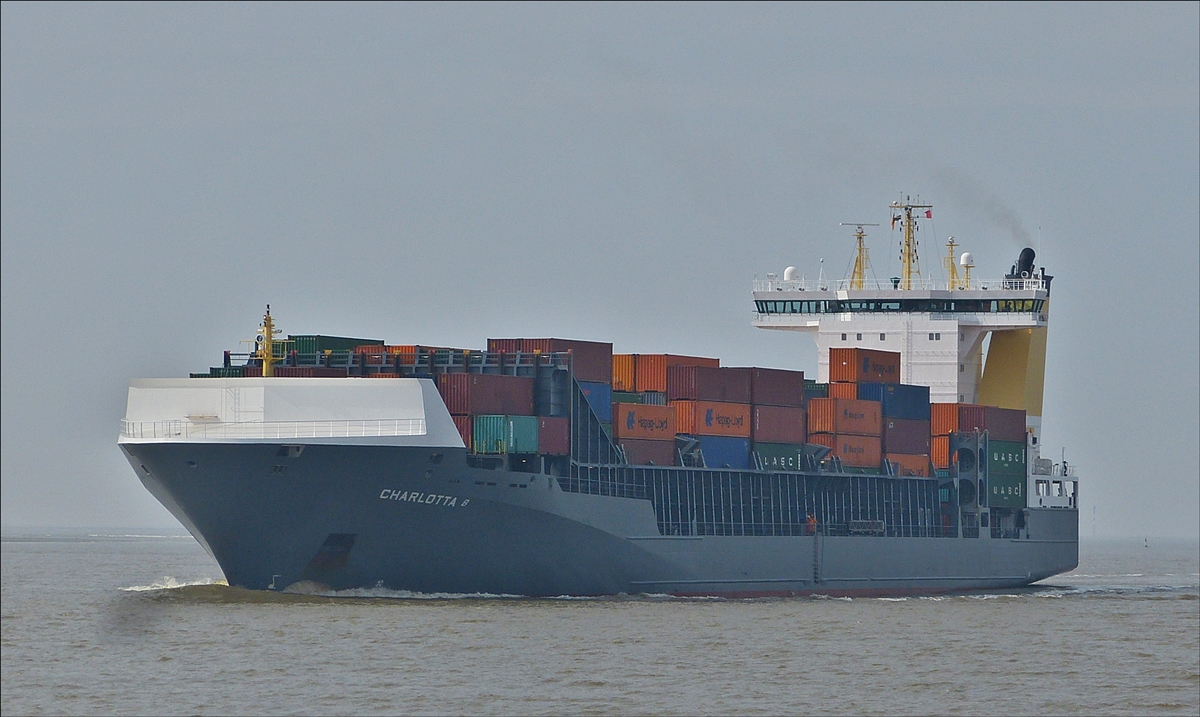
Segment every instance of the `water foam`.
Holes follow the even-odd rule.
[[[141,592],[173,590],[195,586],[207,586],[211,585],[228,586],[227,581],[223,578],[206,578],[188,581],[182,581],[170,576],[164,576],[161,580],[149,585],[143,585],[123,587],[118,589],[125,592]]]

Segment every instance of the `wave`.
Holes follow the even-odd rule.
[[[138,585],[119,588],[122,592],[144,592],[174,590],[195,586],[229,586],[224,578],[206,578],[188,581],[181,581],[171,576],[166,576],[159,581],[148,585]]]

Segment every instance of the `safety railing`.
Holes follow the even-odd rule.
[[[989,280],[973,280],[968,284],[961,281],[953,286],[942,280],[916,278],[911,280],[909,290],[913,291],[932,290],[967,290],[976,291],[980,290],[1023,291],[1046,290],[1048,282],[1039,276],[1026,278]],[[851,290],[851,282],[847,279],[805,279],[785,280],[769,278],[764,280],[757,279],[753,280],[753,292],[779,291],[783,292],[812,291],[818,292]],[[899,281],[883,280],[863,281],[861,287],[852,290],[875,291],[899,291]]]
[[[163,440],[282,439],[416,436],[426,435],[426,423],[424,419],[382,419],[370,420],[294,421],[288,422],[196,422],[185,420],[146,422],[121,421],[121,437],[134,440]]]

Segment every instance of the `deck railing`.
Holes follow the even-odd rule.
[[[753,292],[780,291],[784,292],[807,291],[843,291],[850,290],[850,281],[846,279],[808,279],[786,280],[769,278],[764,280],[757,279],[753,280]],[[1039,277],[1012,279],[1004,278],[996,280],[972,280],[969,285],[957,284],[952,290],[971,290],[1024,291],[1043,290],[1047,289],[1047,281]],[[946,281],[931,279],[914,279],[911,283],[910,291],[926,291],[931,290],[946,291],[952,288]],[[861,290],[868,291],[898,291],[898,286],[888,279],[884,281],[864,281]]]
[[[382,419],[370,420],[292,421],[288,422],[220,422],[179,420],[151,422],[136,422],[121,420],[121,437],[134,440],[189,440],[258,439],[269,440],[278,439],[419,436],[427,434],[425,419]]]

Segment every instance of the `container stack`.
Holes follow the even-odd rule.
[[[541,424],[534,410],[534,378],[487,374],[447,373],[437,376],[437,387],[468,449],[476,453],[504,454],[508,453],[539,454],[539,436]]]
[[[1019,444],[1023,453],[1025,445],[1026,425],[1026,411],[965,403],[935,403],[930,406],[931,455],[934,467],[945,470],[950,466],[949,439],[950,433],[988,433],[990,442],[1002,442]]]
[[[989,430],[987,471],[988,479],[988,503],[990,507],[1021,508],[1026,507],[1027,467],[1026,444],[1022,442],[991,439]]]
[[[882,423],[881,439],[885,460],[891,462],[897,475],[926,477],[930,475],[931,429],[929,387],[889,383],[858,383],[858,399],[878,401],[881,407]]]
[[[880,403],[876,401],[834,398],[811,399],[808,403],[808,442],[830,448],[832,456],[840,459],[843,465],[855,468],[878,469],[882,462],[882,419]]]
[[[613,403],[611,408],[613,416],[612,435],[625,452],[627,462],[633,465],[647,465],[670,466],[675,464],[676,415],[674,407],[627,402]]]
[[[713,468],[745,469],[750,467],[751,411],[751,368],[722,368],[705,365],[676,363],[666,366],[665,383],[667,398],[675,412],[677,432],[697,438],[707,466]],[[639,358],[638,381],[642,376],[642,358],[650,358],[642,354]]]
[[[807,436],[805,405],[807,386],[803,372],[774,369],[751,368],[751,434],[753,448],[763,468],[770,470],[800,470],[803,466],[803,458]]]

